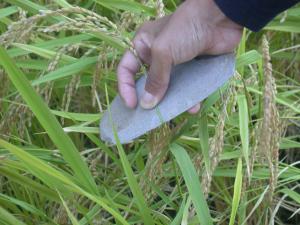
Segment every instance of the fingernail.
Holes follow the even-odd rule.
[[[158,98],[146,91],[145,91],[141,98],[140,103],[141,107],[145,109],[150,109],[154,108],[157,104],[158,102]]]

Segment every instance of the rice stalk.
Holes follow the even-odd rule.
[[[3,103],[1,102],[3,101],[2,98],[4,98],[6,95],[9,89],[9,80],[5,73],[3,69],[0,68],[0,82],[1,80],[0,85],[0,108]]]
[[[96,99],[97,95],[95,95],[99,92],[99,88],[98,87],[101,81],[103,74],[102,70],[104,66],[107,71],[107,67],[106,56],[104,53],[100,53],[98,57],[97,64],[96,62],[96,67],[93,74],[93,78],[91,90],[92,102],[92,106],[95,107],[96,105]]]
[[[224,97],[222,109],[219,115],[218,116],[218,124],[216,125],[214,137],[210,140],[210,159],[211,157],[210,169],[208,170],[205,169],[202,175],[202,186],[205,197],[207,198],[210,191],[211,184],[212,180],[212,175],[218,164],[220,159],[219,158],[224,148],[223,149],[224,143],[224,133],[225,123],[227,116],[227,107],[230,100],[231,95],[231,91],[228,91],[228,92]]]
[[[125,31],[126,31],[132,27],[134,28],[132,29],[135,29],[136,19],[133,13],[132,12],[128,12],[126,11],[122,13],[120,21],[120,27]]]
[[[262,124],[261,122],[260,137],[258,147],[259,151],[266,157],[270,172],[269,188],[268,197],[269,204],[272,205],[274,192],[277,185],[278,164],[279,150],[279,143],[281,134],[280,127],[279,115],[277,109],[275,101],[276,91],[276,86],[275,81],[272,74],[272,66],[269,51],[269,44],[266,37],[264,35],[262,43],[263,54],[264,68],[264,74],[265,80],[263,96],[263,105],[264,109]]]
[[[154,194],[151,190],[150,186],[147,182],[155,183],[157,186],[160,182],[162,177],[163,171],[163,165],[168,155],[168,147],[171,136],[171,131],[169,127],[168,122],[160,127],[151,131],[150,132],[148,138],[148,146],[149,152],[148,157],[145,168],[145,178],[141,179],[140,184],[145,195],[147,200],[150,201],[154,198]]]
[[[163,1],[164,0],[157,0],[156,3],[156,10],[157,18],[161,18],[161,17],[165,16],[164,7],[165,7]]]
[[[66,113],[69,109],[72,98],[78,89],[80,84],[80,75],[73,75],[71,79],[70,83],[65,86],[65,91],[63,97],[62,103],[62,107]],[[64,117],[61,118],[61,123],[64,124]]]
[[[30,36],[36,24],[39,20],[43,18],[44,17],[40,15],[36,15],[28,18],[23,18],[23,19],[13,23],[9,26],[8,25],[8,30],[0,36],[0,44],[7,48],[8,47],[13,43],[25,43],[29,40],[31,36]]]

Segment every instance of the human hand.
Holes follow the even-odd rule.
[[[140,105],[146,109],[150,109],[156,106],[162,99],[167,90],[170,78],[170,74],[172,66],[188,61],[199,55],[214,55],[232,52],[239,42],[242,34],[242,27],[230,20],[222,13],[213,0],[187,0],[179,6],[177,10],[171,15],[143,24],[136,34],[133,43],[140,59],[146,64],[150,66],[144,92],[140,101]],[[140,68],[140,64],[131,51],[127,51],[122,58],[119,64],[117,72],[118,78],[118,86],[120,94],[128,107],[132,108],[136,107],[137,100],[134,77]],[[190,113],[196,113],[200,107],[200,103],[189,110]]]

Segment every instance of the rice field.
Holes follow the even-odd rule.
[[[70,224],[77,225],[118,224],[172,225],[183,224],[254,225],[259,224],[300,225],[300,22],[300,4],[278,16],[257,34],[245,29],[240,45],[236,50],[236,71],[234,76],[227,84],[203,101],[200,112],[193,116],[185,113],[129,144],[112,146],[99,139],[99,123],[104,112],[117,94],[116,68],[125,48],[135,51],[131,40],[138,27],[146,21],[172,13],[180,2],[175,0],[89,0],[85,1],[71,0],[0,0],[0,225]]]

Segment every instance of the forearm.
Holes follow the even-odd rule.
[[[278,14],[283,11],[289,8],[299,2],[300,0],[214,0],[219,7],[225,15],[235,22],[253,31],[257,31],[264,27],[264,26]]]

